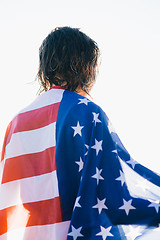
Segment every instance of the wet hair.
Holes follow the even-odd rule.
[[[95,82],[98,69],[98,60],[100,53],[97,43],[77,28],[65,27],[59,27],[61,28],[56,28],[45,38],[40,47],[39,52],[39,60],[38,79],[40,83],[42,91],[47,91],[53,85],[62,86],[66,89],[71,91],[75,91],[79,87],[88,94]]]

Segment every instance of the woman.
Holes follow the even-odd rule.
[[[52,31],[43,42],[40,48],[38,78],[43,92],[33,103],[23,110],[12,120],[7,129],[2,155],[1,165],[0,212],[0,240],[8,239],[25,240],[36,239],[55,240],[104,239],[150,239],[151,234],[154,239],[159,239],[160,233],[157,229],[160,222],[160,177],[134,161],[124,147],[113,129],[109,120],[103,110],[89,99],[88,95],[94,84],[98,68],[99,48],[93,40],[76,28],[62,27]]]

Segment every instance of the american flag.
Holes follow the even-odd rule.
[[[160,220],[160,176],[141,165],[133,159],[124,147],[103,110],[90,100],[76,93],[58,87],[54,87],[37,97],[35,101],[14,117],[7,129],[3,147],[0,168],[0,240],[106,240],[160,240],[160,230],[159,226]]]

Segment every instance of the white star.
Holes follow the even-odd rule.
[[[81,207],[80,203],[79,205],[79,201],[81,197],[80,195],[79,197],[77,197],[74,205],[74,209],[77,207]]]
[[[106,198],[102,200],[99,200],[97,197],[97,204],[91,208],[98,208],[99,215],[101,213],[102,209],[108,209],[106,205],[104,204],[106,200]]]
[[[96,170],[96,174],[91,177],[97,179],[97,186],[99,182],[99,180],[104,180],[104,178],[100,175],[102,171],[102,168],[100,171],[97,167]]]
[[[100,225],[101,231],[102,232],[97,233],[96,236],[102,236],[103,240],[106,240],[108,236],[114,237],[112,236],[114,235],[110,233],[110,231],[112,227],[111,226],[107,228],[105,228],[101,226]]]
[[[88,105],[88,102],[92,102],[86,98],[82,99],[78,99],[80,102],[77,104],[83,104]]]
[[[74,135],[72,136],[76,136],[76,134],[80,134],[78,135],[82,136],[81,130],[85,127],[84,126],[80,126],[79,122],[78,120],[77,125],[76,127],[72,127],[74,130]]]
[[[83,237],[83,236],[80,232],[82,228],[83,227],[81,227],[77,229],[72,226],[72,232],[69,233],[68,236],[72,236],[74,240],[75,240],[79,237]]]
[[[128,160],[127,163],[131,164],[132,168],[134,169],[136,164],[138,164],[134,159],[130,158],[129,162]]]
[[[125,182],[125,179],[124,174],[120,169],[120,176],[114,180],[121,181],[121,185],[122,187]]]
[[[93,116],[93,122],[95,122],[95,127],[96,125],[96,123],[100,123],[101,121],[102,120],[98,119],[99,113],[96,114],[95,112],[92,112]]]
[[[110,121],[108,121],[108,128],[111,135],[112,132],[115,133],[115,130],[112,125]]]
[[[148,200],[152,203],[151,204],[147,206],[150,207],[154,207],[157,213],[159,212],[160,202],[159,200],[154,201],[152,200]]]
[[[96,150],[96,154],[97,156],[100,150],[102,151],[102,144],[103,140],[99,141],[98,142],[95,138],[95,145],[90,148],[92,148]]]
[[[84,164],[81,157],[80,156],[80,161],[74,162],[79,165],[79,173],[83,168],[83,164]]]
[[[130,210],[133,209],[134,209],[136,208],[131,205],[132,201],[133,200],[126,201],[124,198],[123,201],[124,205],[123,205],[118,209],[122,209],[125,210],[126,214],[128,215]]]
[[[87,149],[86,154],[85,152],[85,157],[88,153],[89,145],[85,144],[85,146]]]
[[[136,238],[137,237],[143,234],[140,232],[140,227],[138,226],[139,227],[135,227],[129,226],[129,230],[131,230],[126,234],[124,235],[127,237],[129,237],[129,240],[135,240]]]

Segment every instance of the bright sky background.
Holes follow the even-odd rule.
[[[124,145],[135,160],[155,171],[160,173],[160,156],[159,152],[160,148],[160,78],[160,0],[154,0],[86,0],[76,1],[71,0],[67,1],[43,0],[0,0],[0,29],[1,34],[0,41],[0,111],[0,148],[2,144],[6,127],[15,114],[35,99],[38,88],[38,84],[30,84],[35,79],[38,67],[38,51],[42,41],[52,29],[58,26],[66,26],[77,27],[94,39],[98,43],[102,53],[101,57],[102,61],[100,72],[97,82],[92,92],[92,96],[97,103],[104,109],[115,128]]]

